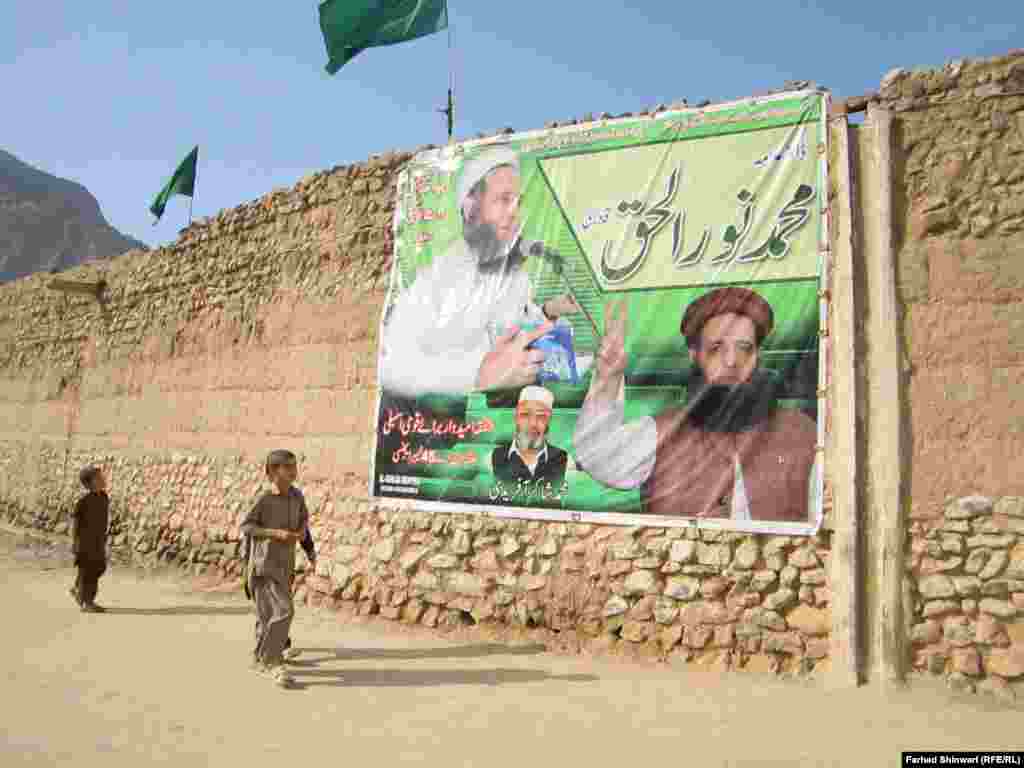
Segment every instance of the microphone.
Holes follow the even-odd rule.
[[[545,245],[543,241],[520,238],[515,247],[519,249],[522,254],[527,257],[531,256],[541,258],[550,264],[554,272],[561,277],[569,293],[586,318],[593,332],[595,338],[599,341],[602,337],[593,318],[588,310],[577,297],[573,288],[564,271],[564,258],[561,254]]]
[[[561,275],[563,272],[564,260],[560,253],[546,246],[543,241],[521,238],[517,246],[523,255],[529,257],[531,256],[541,258],[548,262],[552,267],[556,274]]]

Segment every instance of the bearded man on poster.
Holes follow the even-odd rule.
[[[561,295],[536,306],[519,241],[521,230],[519,213],[520,177],[518,154],[507,147],[490,148],[466,162],[456,192],[463,225],[462,236],[431,264],[420,270],[411,286],[399,295],[384,323],[381,362],[381,386],[386,392],[406,398],[428,393],[461,395],[474,390],[514,388],[534,383],[544,361],[544,353],[526,347],[547,332],[558,317],[578,311],[578,307],[569,295]],[[525,323],[539,326],[531,331],[519,330]]]
[[[566,452],[548,442],[554,399],[553,392],[543,387],[530,385],[524,388],[520,393],[515,413],[515,434],[510,442],[499,443],[493,450],[491,456],[492,471],[497,479],[510,485],[520,481],[531,482],[546,482],[556,489],[561,486],[572,463]]]
[[[758,366],[761,346],[773,327],[773,313],[768,301],[750,289],[730,286],[711,291],[689,305],[680,324],[694,368],[689,384],[690,400],[685,408],[670,408],[660,414],[624,423],[624,391],[626,316],[625,305],[608,309],[607,332],[599,350],[598,365],[576,425],[574,440],[579,466],[604,485],[621,489],[642,488],[647,513],[664,516],[728,518],[738,521],[775,521],[810,522],[809,513],[817,507],[816,424],[801,411],[777,408],[775,377]]]

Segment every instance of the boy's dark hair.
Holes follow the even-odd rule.
[[[267,457],[265,469],[267,475],[270,475],[272,468],[282,465],[295,463],[297,462],[295,454],[288,450],[278,449],[270,452]]]
[[[81,469],[79,476],[80,481],[87,490],[92,490],[92,485],[95,479],[100,474],[100,469],[92,465],[89,465]]]

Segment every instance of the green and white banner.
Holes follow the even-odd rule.
[[[533,518],[643,525],[690,525],[791,534],[812,534],[821,523],[823,486],[824,340],[818,336],[827,312],[826,93],[799,92],[711,107],[506,136],[419,153],[400,173],[395,214],[395,257],[380,335],[379,402],[370,489],[373,496],[418,508]]]

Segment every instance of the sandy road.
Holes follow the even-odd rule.
[[[247,668],[253,619],[249,604],[234,594],[194,592],[170,576],[157,577],[114,566],[101,582],[99,602],[112,610],[106,615],[80,614],[66,592],[73,573],[63,552],[0,533],[0,595],[5,614],[0,639],[0,677],[3,681],[0,766],[146,766],[395,765],[516,767],[669,765],[708,766],[897,766],[901,749],[1024,749],[1021,712],[984,698],[955,696],[936,684],[924,683],[883,699],[873,688],[828,693],[813,682],[786,682],[751,673],[717,674],[668,665],[652,667],[547,654],[537,647],[455,642],[383,629],[378,625],[341,625],[331,614],[301,610],[292,633],[297,647],[307,650],[296,673],[301,689],[282,691]]]

